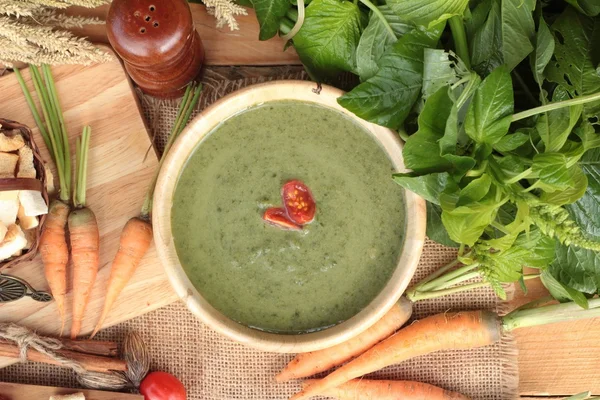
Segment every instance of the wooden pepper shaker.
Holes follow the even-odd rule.
[[[144,92],[157,97],[169,98],[176,97],[184,92],[185,86],[199,75],[204,58],[204,50],[199,35],[195,29],[190,9],[186,0],[112,0],[107,19],[107,28],[108,38],[113,48],[123,60],[127,71],[133,80]]]

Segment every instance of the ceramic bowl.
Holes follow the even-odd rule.
[[[218,311],[206,301],[189,280],[178,259],[171,229],[171,215],[172,201],[179,175],[187,160],[202,139],[224,120],[252,106],[270,101],[291,100],[316,103],[347,115],[368,130],[387,153],[398,171],[404,171],[401,142],[393,131],[362,120],[340,106],[336,100],[343,92],[333,87],[325,86],[318,88],[315,83],[304,81],[277,81],[248,87],[228,95],[207,108],[191,122],[174,144],[165,161],[158,179],[153,208],[154,237],[159,256],[174,290],[192,313],[213,329],[236,341],[264,351],[291,353],[314,351],[338,344],[351,338],[370,327],[384,315],[403,294],[416,269],[421,254],[425,236],[426,214],[425,204],[422,198],[406,190],[406,228],[404,244],[396,268],[387,284],[368,306],[353,317],[335,326],[321,331],[294,335],[269,333],[244,326],[230,319]]]

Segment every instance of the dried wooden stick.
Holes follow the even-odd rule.
[[[99,372],[120,371],[127,371],[127,365],[125,361],[120,359],[90,354],[82,353],[70,350],[62,350],[56,350],[57,354],[73,361],[79,364],[85,369],[89,371]],[[30,347],[27,351],[27,360],[62,366],[63,364],[40,352]],[[20,350],[17,345],[6,342],[0,343],[0,357],[20,358]]]
[[[81,340],[75,340],[60,338],[64,350],[70,350],[82,353],[105,356],[112,357],[116,357],[119,353],[118,345],[117,342],[89,340],[85,339]]]

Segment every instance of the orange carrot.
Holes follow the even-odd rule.
[[[185,93],[176,117],[176,121],[171,131],[169,139],[165,147],[157,170],[146,195],[140,216],[129,220],[125,226],[120,238],[120,246],[113,262],[106,293],[105,302],[102,313],[91,336],[93,338],[101,328],[103,323],[116,299],[134,273],[150,245],[153,237],[152,225],[149,221],[152,207],[152,200],[158,174],[165,157],[174,141],[182,131],[190,117],[202,91],[202,86],[194,83],[188,86]]]
[[[68,220],[73,268],[73,309],[71,333],[71,338],[75,339],[80,332],[84,315],[97,274],[99,263],[99,246],[100,238],[98,226],[95,215],[86,205],[87,162],[91,132],[91,127],[85,126],[81,138],[77,138],[76,157],[77,178],[73,190],[73,202],[76,209],[70,213]]]
[[[382,340],[388,337],[403,325],[410,317],[412,313],[412,302],[403,296],[383,317],[370,328],[353,338],[338,345],[322,350],[308,353],[298,354],[275,379],[280,382],[307,377],[327,370],[335,366],[339,365],[361,354]]]
[[[120,246],[113,262],[107,288],[104,307],[97,324],[91,336],[92,338],[99,331],[112,306],[123,289],[134,273],[150,245],[152,240],[152,227],[150,223],[140,218],[132,218],[127,223],[124,228],[120,238]]]
[[[94,213],[88,208],[81,208],[73,211],[69,216],[68,220],[73,268],[73,309],[71,333],[71,338],[75,339],[80,332],[85,310],[89,301],[90,295],[97,275],[99,262],[99,234],[97,222]]]
[[[60,335],[62,335],[65,323],[65,298],[67,290],[67,266],[69,255],[65,232],[65,228],[70,210],[68,205],[59,200],[54,200],[50,206],[48,215],[40,239],[39,248],[44,266],[44,272],[52,294],[57,306],[61,321],[61,328]]]
[[[319,394],[326,396],[334,397],[340,400],[470,400],[466,396],[431,385],[424,383],[409,381],[376,380],[356,379],[348,382],[342,385],[328,390]],[[305,388],[318,381],[315,380],[308,380],[302,383]]]
[[[316,382],[292,397],[291,400],[298,400],[319,394],[361,376],[409,359],[441,350],[458,349],[468,349],[492,344],[499,340],[502,332],[501,323],[497,315],[491,312],[483,311],[470,311],[466,312],[447,313],[435,315],[416,322],[376,345],[357,358],[333,372],[323,379]]]

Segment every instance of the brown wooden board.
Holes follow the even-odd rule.
[[[136,98],[120,63],[116,61],[89,67],[73,66],[54,67],[53,71],[69,134],[71,149],[75,149],[75,139],[81,132],[84,125],[89,124],[92,128],[88,175],[88,204],[97,216],[101,237],[100,269],[86,313],[82,334],[89,333],[97,321],[103,304],[105,288],[109,275],[111,262],[117,250],[121,230],[128,219],[139,214],[146,190],[158,164],[153,151],[144,159],[151,143],[141,116]],[[167,281],[155,250],[152,246],[133,278],[121,295],[107,320],[105,325],[112,325],[173,302],[176,298]],[[0,306],[0,322],[16,322],[46,334],[57,334],[61,326],[55,302],[42,303],[27,298]],[[0,78],[3,100],[0,104],[0,115],[6,118],[19,121],[31,127],[45,159],[50,160],[14,73]],[[2,271],[25,279],[38,290],[48,290],[39,255],[32,261]],[[28,70],[22,70],[23,75],[31,89]],[[0,367],[15,361],[0,359]],[[69,292],[67,303],[70,316],[71,298]],[[70,320],[67,320],[66,332],[70,330]]]
[[[6,383],[0,382],[0,396],[5,396],[0,398],[10,400],[48,400],[51,395],[61,395],[72,394],[82,392],[85,396],[86,400],[143,400],[144,397],[140,395],[101,391],[91,390],[69,389],[54,387],[27,385],[11,383]]]

